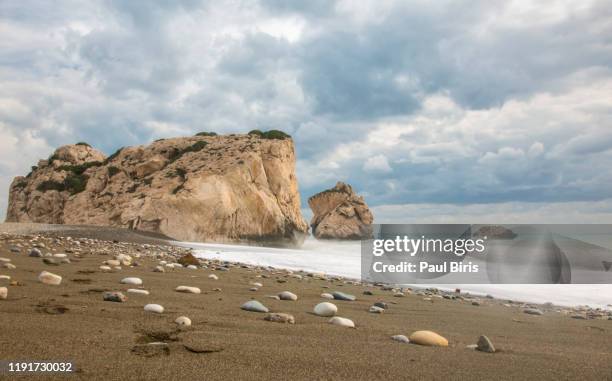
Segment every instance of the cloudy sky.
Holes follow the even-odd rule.
[[[60,145],[84,140],[109,154],[124,145],[143,144],[158,138],[193,134],[199,131],[237,133],[257,129],[281,129],[294,136],[298,157],[297,170],[303,199],[342,180],[351,183],[369,201],[379,222],[454,221],[484,222],[495,218],[499,222],[612,222],[612,8],[606,1],[397,1],[181,1],[42,1],[4,0],[0,2],[0,214],[4,215],[9,182]]]

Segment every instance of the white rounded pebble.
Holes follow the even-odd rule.
[[[410,342],[408,338],[404,335],[395,335],[391,337],[392,340],[397,341],[403,343],[408,343]]]
[[[53,257],[58,258],[66,258],[68,257],[67,254],[61,253],[56,253],[58,254],[53,254]]]
[[[343,327],[355,328],[355,325],[353,321],[349,319],[341,317],[333,317],[327,322],[334,325],[344,326]]]
[[[187,269],[196,270],[198,269],[198,267],[194,265],[189,265],[188,264]]]
[[[251,283],[252,286],[259,287],[257,288],[263,287],[263,284],[259,282],[255,282]]]
[[[122,279],[120,283],[124,284],[135,285],[142,285],[143,283],[143,282],[140,278],[134,277],[130,277]]]
[[[164,307],[158,304],[148,304],[144,306],[144,311],[156,313],[160,313],[160,314],[164,312]]]
[[[175,321],[176,324],[180,326],[187,327],[191,326],[192,323],[190,318],[189,318],[185,316],[179,316]]]
[[[323,293],[319,296],[322,298],[327,299],[334,299],[333,295],[329,293]]]
[[[38,279],[40,282],[49,285],[60,285],[62,280],[62,277],[58,275],[45,271],[44,271],[39,274]]]
[[[313,310],[314,313],[319,316],[328,317],[334,316],[337,312],[338,310],[337,306],[332,303],[327,302],[323,302],[316,305]]]
[[[16,269],[16,266],[11,263],[5,263],[3,266],[4,268],[9,269]]]
[[[149,291],[140,289],[128,289],[127,292],[130,293],[145,295],[149,295]]]
[[[178,286],[175,290],[175,291],[185,293],[200,294],[201,292],[201,290],[200,289],[196,287],[184,286]]]
[[[8,288],[6,287],[0,287],[0,300],[4,300],[7,299],[8,295]]]
[[[219,279],[217,275],[213,274],[211,274],[207,277],[210,279],[217,280]]]
[[[284,291],[280,293],[279,292],[278,297],[281,299],[279,300],[284,300],[295,301],[298,299],[297,295],[291,292],[287,291]]]
[[[112,268],[108,266],[104,265],[102,266],[100,266],[99,269],[103,271],[112,271]]]
[[[11,278],[10,276],[6,275],[0,275],[0,280],[10,280]]]

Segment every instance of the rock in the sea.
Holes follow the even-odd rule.
[[[144,311],[156,313],[158,313],[160,314],[164,312],[164,307],[158,304],[148,304],[144,306]]]
[[[122,279],[120,283],[124,284],[133,285],[142,285],[143,283],[143,282],[140,278],[134,277],[129,277]]]
[[[217,280],[219,279],[217,275],[213,274],[211,274],[207,277],[210,279]]]
[[[343,327],[355,328],[355,325],[353,321],[347,318],[339,317],[335,316],[337,317],[333,317],[327,322],[334,325],[344,326]]]
[[[188,327],[192,325],[191,319],[185,316],[179,316],[175,321],[175,323],[179,326],[184,327]]]
[[[327,299],[334,299],[334,296],[332,294],[328,293],[323,293],[319,296],[322,298]]]
[[[269,312],[268,308],[258,301],[254,300],[250,300],[252,301],[245,302],[241,307],[241,309],[252,312],[256,312],[265,313]]]
[[[162,139],[145,146],[125,147],[108,157],[101,152],[87,145],[69,145],[58,148],[48,160],[42,160],[30,175],[16,177],[10,187],[6,221],[66,224],[89,224],[113,226],[162,233],[177,240],[188,241],[269,239],[274,241],[301,242],[308,231],[308,226],[301,213],[300,198],[295,170],[295,153],[292,138],[281,132],[269,132],[262,134],[199,136]],[[74,174],[73,168],[80,168],[78,181],[69,181]]]
[[[278,296],[280,300],[296,301],[298,299],[297,295],[291,292],[287,291],[284,291],[280,293],[279,292]]]
[[[372,313],[377,313],[379,314],[384,312],[386,310],[382,308],[377,306],[372,306],[369,308],[369,312]]]
[[[316,194],[308,199],[308,203],[313,212],[313,216],[310,224],[312,228],[312,234],[319,239],[357,239],[368,238],[372,236],[372,230],[373,216],[363,198],[355,193],[350,185],[338,181],[335,187]]]
[[[333,316],[337,313],[338,309],[337,306],[332,303],[327,302],[323,302],[318,304],[314,307],[313,311],[316,315],[324,317],[329,317]]]
[[[352,295],[337,291],[336,291],[332,293],[332,294],[335,300],[350,301],[355,301],[356,299],[357,298],[353,295]]]
[[[284,313],[269,313],[264,319],[268,321],[282,323],[294,324],[295,323],[295,319],[293,315],[288,314]]]
[[[149,295],[149,291],[141,289],[128,289],[127,292],[130,293],[144,295]]]
[[[104,301],[117,302],[121,303],[126,301],[128,299],[127,298],[123,293],[119,292],[105,292],[103,295],[103,299]]]
[[[476,349],[480,351],[489,353],[493,353],[496,351],[494,346],[493,344],[487,336],[483,335],[481,335],[478,340]]]
[[[424,330],[422,331],[417,331],[412,333],[409,337],[409,341],[412,343],[427,346],[437,346],[444,347],[448,346],[448,340],[436,333],[431,331]]]
[[[200,294],[201,292],[200,288],[187,286],[179,286],[174,290],[177,292],[185,293]]]
[[[392,340],[397,341],[403,343],[408,343],[411,341],[404,335],[395,335],[391,337]]]
[[[527,308],[523,310],[524,313],[532,315],[543,315],[544,313],[540,310],[536,308]]]
[[[45,271],[44,271],[39,274],[38,279],[41,283],[49,285],[60,285],[62,280],[62,277],[58,275]]]
[[[28,256],[31,257],[42,257],[42,252],[37,248],[32,248],[29,252]]]
[[[8,295],[8,288],[6,287],[0,287],[0,300],[4,300],[7,299]]]

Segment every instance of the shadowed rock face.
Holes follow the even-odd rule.
[[[295,157],[292,139],[266,139],[252,135],[231,135],[226,136],[204,136],[159,140],[147,146],[127,147],[108,157],[87,145],[71,145],[58,148],[48,160],[41,160],[37,168],[25,177],[15,177],[10,188],[7,222],[38,222],[43,223],[108,225],[162,233],[179,240],[196,241],[281,241],[300,244],[309,229],[301,214],[299,193],[295,173]]]
[[[313,217],[311,221],[312,233],[316,238],[323,239],[357,239],[368,238],[372,236],[372,230],[373,216],[363,198],[355,194],[351,186],[342,182],[338,182],[335,187],[317,194],[309,198],[308,203],[313,212]]]

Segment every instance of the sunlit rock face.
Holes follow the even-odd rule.
[[[363,198],[355,193],[350,185],[338,181],[335,187],[319,193],[309,198],[308,203],[313,212],[313,217],[311,221],[312,234],[319,239],[331,239],[354,240],[372,237],[372,230],[373,216]]]
[[[43,223],[108,225],[162,233],[179,240],[194,241],[266,241],[300,243],[309,229],[301,214],[299,193],[295,171],[295,157],[293,141],[289,137],[267,138],[260,135],[229,135],[225,136],[200,136],[159,140],[149,145],[124,148],[108,157],[84,143],[59,147],[49,159],[40,161],[29,175],[16,177],[11,184],[7,217],[7,222],[38,222]]]

